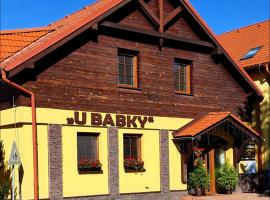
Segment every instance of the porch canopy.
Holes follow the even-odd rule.
[[[236,116],[229,112],[211,112],[199,118],[192,121],[178,130],[173,132],[174,141],[180,151],[181,155],[182,171],[182,181],[185,183],[187,180],[187,165],[188,161],[192,154],[195,149],[204,149],[206,152],[212,149],[217,147],[222,146],[226,149],[233,148],[233,162],[235,167],[240,160],[247,146],[251,142],[260,142],[260,134],[243,122]]]
[[[254,141],[258,140],[260,138],[260,134],[254,130],[249,126],[243,122],[237,117],[230,112],[211,112],[200,118],[194,120],[189,123],[173,133],[174,138],[176,139],[178,138],[183,140],[192,138],[193,139],[200,139],[202,138],[204,134],[216,132],[221,130],[226,133],[231,135],[238,141],[240,140],[238,139],[244,140],[248,139]]]

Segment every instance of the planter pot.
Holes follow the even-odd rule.
[[[204,189],[200,188],[196,188],[195,190],[194,188],[194,192],[195,196],[202,196],[204,193]]]
[[[233,192],[232,188],[231,190],[230,188],[228,191],[227,189],[227,194],[232,194]]]
[[[232,189],[218,189],[218,193],[223,194],[232,194],[234,190]]]

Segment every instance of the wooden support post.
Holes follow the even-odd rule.
[[[164,7],[163,6],[163,0],[159,0],[159,20],[160,18],[159,25],[159,32],[162,33],[164,32],[164,28],[163,15],[163,11]],[[159,45],[161,51],[162,49],[164,39],[162,38],[159,39]]]
[[[210,155],[210,192],[211,194],[215,194],[216,192],[215,176],[215,153],[214,151],[216,150],[212,149],[209,153],[210,153],[209,157]]]

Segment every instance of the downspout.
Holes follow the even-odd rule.
[[[37,143],[37,134],[36,115],[36,109],[35,94],[32,92],[13,82],[8,79],[6,75],[6,71],[3,70],[5,69],[1,69],[1,74],[3,82],[12,87],[21,91],[26,94],[30,96],[31,100],[32,116],[32,134],[33,152],[33,162],[34,180],[34,200],[38,200],[39,196],[38,187],[38,162]]]

